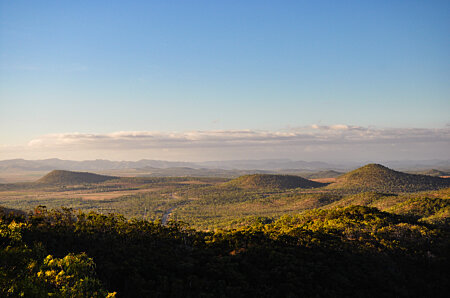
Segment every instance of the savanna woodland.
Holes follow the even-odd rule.
[[[447,297],[450,289],[450,179],[397,172],[379,165],[368,165],[352,172],[339,176],[330,184],[287,175],[250,175],[231,180],[218,178],[122,178],[70,172],[53,172],[35,183],[1,184],[2,203],[0,226],[0,296],[7,297],[329,297]]]

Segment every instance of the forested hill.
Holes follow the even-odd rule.
[[[450,285],[449,256],[450,248],[448,227],[439,227],[418,222],[409,218],[380,211],[374,208],[356,206],[329,210],[314,210],[302,215],[285,216],[275,221],[256,220],[252,225],[237,229],[212,232],[196,232],[178,222],[172,222],[165,227],[156,222],[126,219],[119,215],[104,215],[93,213],[74,213],[67,209],[52,212],[39,207],[28,217],[4,215],[0,217],[0,297],[114,297],[116,291],[118,297],[447,297]]]
[[[253,189],[258,188],[271,188],[280,189],[303,188],[312,188],[319,187],[327,185],[325,184],[309,180],[298,176],[290,175],[283,175],[261,174],[255,174],[253,175],[247,175],[236,178],[227,183],[227,185],[236,186],[236,187]]]
[[[336,182],[328,186],[328,188],[335,189],[362,191],[398,192],[412,192],[450,187],[450,179],[435,177],[424,175],[409,174],[393,170],[378,164],[369,164],[338,177]]]
[[[96,183],[103,182],[109,180],[115,179],[118,177],[101,175],[85,172],[79,172],[59,170],[54,170],[35,182],[36,184],[57,185],[70,185],[88,183]]]

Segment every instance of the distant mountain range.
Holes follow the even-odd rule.
[[[0,171],[16,170],[35,171],[48,171],[57,169],[62,170],[78,170],[95,171],[119,169],[130,169],[148,167],[162,168],[177,167],[192,167],[193,163],[179,162],[174,162],[154,160],[126,161],[114,161],[97,159],[97,160],[74,161],[70,160],[63,160],[54,158],[54,159],[35,160],[13,159],[0,161]]]
[[[81,161],[55,159],[33,160],[16,159],[0,161],[0,172],[29,171],[42,171],[61,170],[84,171],[99,171],[133,169],[167,169],[172,168],[187,169],[218,170],[251,170],[289,173],[302,172],[308,172],[332,170],[344,172],[357,168],[368,162],[351,162],[335,164],[317,161],[297,161],[286,159],[239,160],[214,161],[200,162],[180,162],[144,159],[137,161],[114,161],[97,159]],[[402,170],[417,171],[427,169],[435,169],[446,171],[450,170],[450,160],[424,160],[422,161],[383,161],[382,163],[391,168]]]

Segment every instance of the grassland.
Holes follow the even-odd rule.
[[[399,214],[424,217],[424,221],[439,223],[447,221],[450,216],[448,203],[450,188],[439,188],[450,180],[447,179],[401,173],[376,165],[369,165],[338,177],[337,182],[329,185],[316,182],[292,175],[249,175],[231,180],[225,178],[159,177],[124,177],[96,176],[54,172],[35,183],[6,184],[0,185],[0,205],[29,212],[40,204],[50,209],[63,206],[83,211],[97,211],[101,213],[120,213],[127,217],[152,220],[177,220],[185,222],[195,228],[206,230],[242,226],[262,218],[277,218],[287,214],[296,214],[318,208],[326,209],[356,205],[369,206]],[[432,190],[416,192],[424,187]],[[98,178],[104,181],[92,183]]]

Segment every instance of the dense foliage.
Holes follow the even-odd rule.
[[[389,210],[394,213],[406,215],[411,216],[422,221],[437,224],[441,224],[446,225],[450,224],[450,199],[434,198],[422,198],[412,198],[405,201],[401,203],[396,205]]]
[[[84,253],[75,254],[69,253],[61,258],[56,258],[51,255],[46,256],[46,250],[41,242],[27,244],[23,238],[25,232],[29,230],[32,224],[25,221],[23,217],[9,216],[3,216],[0,225],[0,297],[45,297],[49,296],[58,297],[114,297],[116,293],[109,293],[105,291],[101,282],[97,277],[93,260]]]
[[[180,222],[170,222],[168,226],[144,220],[129,220],[117,214],[76,213],[69,209],[49,211],[41,206],[27,217],[3,214],[0,223],[1,297],[15,297],[22,293],[26,296],[44,297],[51,292],[55,297],[82,296],[112,296],[117,292],[117,297],[306,297],[340,296],[367,297],[372,296],[413,297],[445,297],[449,289],[449,267],[450,240],[448,226],[435,226],[420,222],[411,217],[382,212],[375,208],[354,206],[327,210],[313,210],[301,215],[284,216],[277,220],[255,217],[251,224],[237,229],[202,232],[193,230]]]

